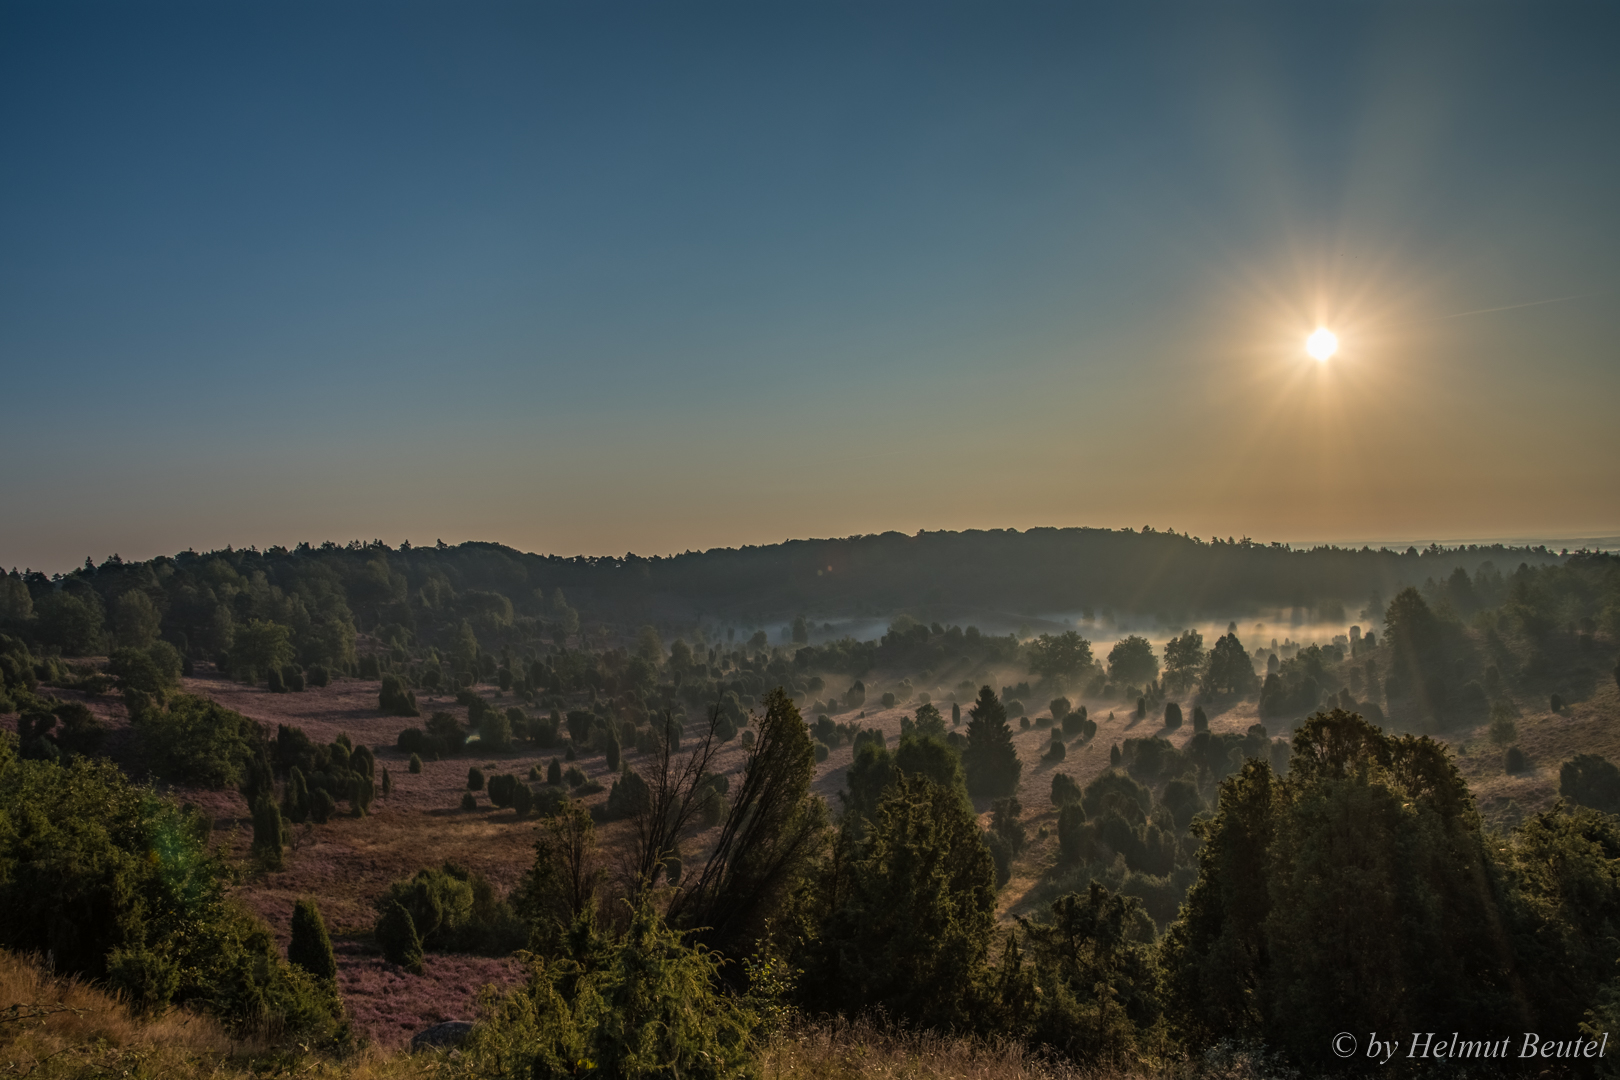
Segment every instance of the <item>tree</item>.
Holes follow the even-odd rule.
[[[732,956],[750,953],[789,893],[806,874],[812,857],[818,853],[825,824],[825,809],[820,799],[809,793],[815,770],[813,743],[794,703],[780,686],[767,695],[754,744],[748,749],[740,782],[729,790],[731,804],[714,847],[699,871],[684,878],[666,913],[672,925],[697,928],[697,939]]]
[[[1620,813],[1620,769],[1599,754],[1583,753],[1561,765],[1559,794],[1573,803],[1611,814]]]
[[[1017,789],[1022,767],[1012,742],[1012,733],[1006,719],[1006,712],[991,686],[983,686],[970,713],[966,746],[963,757],[968,792],[975,796],[1000,796],[1012,794]]]
[[[424,958],[422,941],[411,915],[401,903],[396,900],[388,903],[375,927],[374,934],[388,961],[420,976],[424,970]]]
[[[328,933],[316,902],[313,898],[305,897],[296,901],[291,923],[291,939],[288,949],[288,961],[308,971],[314,978],[330,981],[335,979],[337,971],[334,953]]]
[[[761,1023],[746,998],[722,990],[722,957],[687,941],[660,918],[651,897],[644,897],[632,907],[628,926],[620,937],[603,934],[591,919],[576,920],[569,930],[565,957],[533,964],[527,985],[495,1003],[461,1050],[472,1075],[492,1077],[564,1077],[589,1072],[609,1077],[671,1076],[695,1080],[728,1080],[753,1074],[754,1034]]]
[[[797,615],[792,626],[792,641],[797,644],[809,644],[809,628],[803,615]]]
[[[1093,666],[1095,662],[1089,642],[1074,631],[1067,631],[1057,636],[1042,634],[1028,646],[1028,661],[1030,672],[1044,678],[1063,679],[1078,676]]]
[[[1053,1046],[1075,1060],[1117,1060],[1135,1050],[1143,1034],[1155,1024],[1161,1011],[1157,990],[1157,973],[1152,946],[1154,926],[1138,898],[1112,894],[1102,883],[1092,881],[1085,894],[1069,894],[1052,903],[1050,923],[1041,924],[1018,918],[1042,984],[1033,1027],[1037,1040]]]
[[[149,596],[141,589],[132,589],[122,594],[114,601],[112,613],[113,635],[118,645],[128,648],[143,650],[148,648],[157,640],[161,622],[161,615]]]
[[[93,655],[99,651],[102,642],[104,618],[99,598],[93,591],[81,596],[65,590],[55,590],[36,600],[35,605],[39,638],[46,644],[57,647],[64,655],[75,656]]]
[[[251,618],[246,624],[236,628],[229,658],[232,672],[247,681],[256,681],[294,661],[296,654],[291,644],[289,628],[272,621]]]
[[[1512,934],[1528,931],[1526,943],[1544,932],[1502,886],[1470,795],[1446,748],[1426,738],[1388,736],[1356,714],[1336,710],[1310,717],[1295,735],[1289,777],[1279,781],[1266,763],[1251,760],[1223,784],[1215,818],[1195,828],[1203,839],[1198,878],[1164,947],[1174,1019],[1188,1037],[1264,1038],[1307,1066],[1326,1068],[1333,1062],[1328,1042],[1340,1030],[1471,1029],[1482,1033],[1538,1030],[1521,984],[1529,968],[1514,968]]]
[[[1108,658],[1109,679],[1119,686],[1144,686],[1156,678],[1159,670],[1159,663],[1153,652],[1151,644],[1144,638],[1133,634],[1114,644]]]
[[[644,625],[638,630],[636,652],[639,657],[656,666],[663,664],[665,657],[664,648],[658,630],[650,625]]]
[[[264,793],[254,802],[252,811],[253,831],[252,851],[264,867],[278,871],[283,865],[283,845],[286,839],[286,828],[278,807],[269,793]]]
[[[1210,652],[1201,685],[1201,694],[1208,699],[1220,694],[1251,695],[1259,689],[1259,682],[1249,655],[1234,632],[1221,637]]]
[[[1167,643],[1164,649],[1165,687],[1172,693],[1181,694],[1199,681],[1206,658],[1202,635],[1195,629],[1190,629]]]
[[[880,1007],[896,1019],[940,1030],[973,1027],[976,990],[983,976],[994,925],[994,864],[975,819],[956,794],[922,777],[901,776],[885,791],[870,829],[861,836],[847,820],[841,833],[824,901],[827,913],[805,957],[805,989],[816,1006],[851,1015]]]

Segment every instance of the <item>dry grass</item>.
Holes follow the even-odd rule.
[[[448,1074],[449,1062],[435,1055],[411,1056],[368,1049],[342,1058],[300,1053],[289,1055],[252,1040],[236,1040],[210,1018],[175,1009],[153,1017],[137,1017],[122,1001],[78,980],[52,977],[31,959],[0,951],[0,1076],[26,1076],[43,1080],[89,1077],[170,1078],[177,1080],[217,1080],[284,1075],[379,1080]]]
[[[903,1080],[1073,1080],[1102,1075],[1045,1059],[1017,1043],[883,1029],[863,1020],[806,1025],[774,1037],[762,1056],[761,1071],[766,1080],[789,1077],[799,1080],[848,1080],[876,1078]]]

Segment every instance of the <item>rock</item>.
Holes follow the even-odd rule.
[[[410,1048],[412,1052],[427,1049],[448,1049],[458,1047],[465,1041],[473,1026],[472,1022],[462,1021],[445,1021],[419,1032],[411,1039]]]

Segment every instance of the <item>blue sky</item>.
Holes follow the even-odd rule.
[[[1619,532],[1620,64],[1620,8],[1592,5],[194,4],[1,4],[0,14],[0,270],[0,563],[59,570],[91,557],[322,539],[498,540],[533,551],[643,553],[899,529],[1065,525],[1140,526],[1285,539],[1593,534]],[[1300,347],[1318,323],[1340,332],[1342,354],[1319,366]]]

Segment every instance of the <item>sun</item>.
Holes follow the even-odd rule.
[[[1306,351],[1319,362],[1325,362],[1337,352],[1339,344],[1338,336],[1324,328],[1318,328],[1306,339]]]

